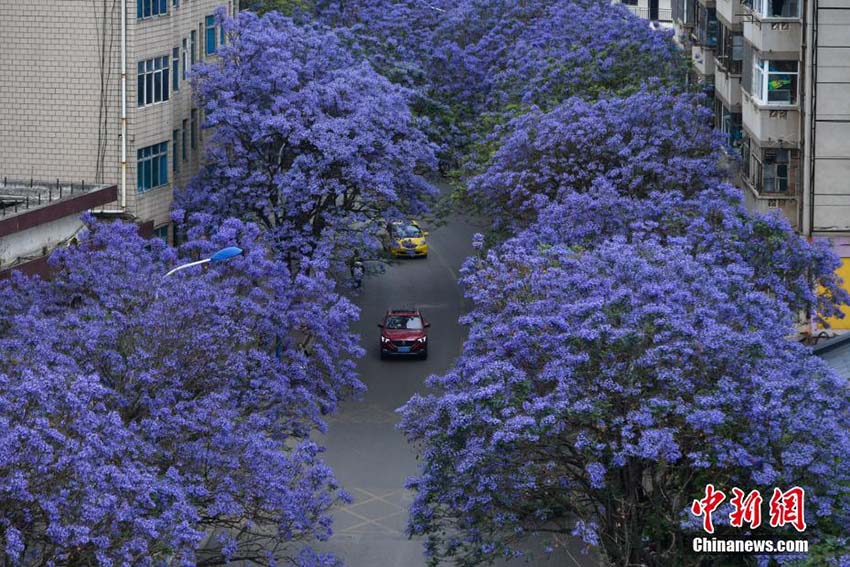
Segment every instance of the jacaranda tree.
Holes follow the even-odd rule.
[[[314,18],[338,30],[351,48],[367,58],[375,69],[394,83],[410,88],[427,90],[431,78],[427,73],[426,63],[431,53],[431,33],[443,18],[447,10],[453,8],[455,4],[445,0],[363,0],[353,3],[342,0],[317,0],[314,4]]]
[[[52,281],[17,278],[0,286],[4,306],[0,332],[0,404],[3,409],[0,419],[0,529],[7,558],[25,564],[158,564],[171,557],[181,563],[212,565],[243,559],[268,563],[271,556],[288,557],[305,565],[334,560],[310,552],[308,543],[330,536],[329,507],[346,498],[310,437],[311,430],[324,428],[323,415],[334,410],[338,400],[362,388],[354,373],[353,357],[361,353],[348,329],[357,309],[333,292],[334,284],[317,269],[303,269],[293,281],[286,264],[271,258],[256,226],[231,219],[211,230],[204,217],[189,220],[188,242],[178,253],[158,239],[143,240],[132,225],[90,223],[78,246],[57,251],[50,260],[56,274]],[[163,279],[167,269],[234,244],[245,254],[208,269],[190,268]]]
[[[826,242],[809,243],[792,229],[787,220],[778,215],[754,213],[746,210],[740,189],[724,184],[716,184],[689,196],[680,190],[654,192],[644,197],[623,196],[617,187],[606,181],[596,183],[585,193],[568,193],[562,201],[553,203],[541,210],[536,223],[517,235],[521,240],[540,245],[565,245],[591,249],[616,236],[632,241],[651,233],[665,243],[685,245],[704,262],[717,266],[746,265],[752,272],[752,283],[757,290],[770,294],[786,305],[788,314],[810,313],[821,324],[829,317],[839,316],[841,306],[850,302],[849,297],[836,273],[841,263]]]
[[[182,207],[189,211],[203,211],[219,219],[229,216],[257,222],[265,231],[275,250],[290,261],[319,254],[343,257],[377,247],[376,233],[385,218],[422,211],[434,189],[422,178],[436,166],[434,151],[408,108],[408,93],[372,70],[368,62],[356,60],[334,32],[315,24],[299,25],[273,11],[261,17],[245,11],[235,19],[222,22],[230,39],[219,51],[217,61],[197,68],[194,83],[211,133],[207,141],[206,165],[179,199]]]
[[[573,96],[591,100],[603,95],[627,95],[637,90],[644,82],[653,77],[665,84],[680,84],[684,62],[667,33],[653,30],[643,21],[630,15],[624,8],[602,0],[531,2],[519,0],[468,0],[457,4],[443,14],[434,30],[429,61],[429,74],[433,88],[433,98],[449,105],[459,127],[473,137],[469,140],[479,145],[500,125],[536,106],[546,112]],[[476,160],[488,158],[494,144],[476,148]]]
[[[797,235],[787,222],[776,216],[746,212],[740,190],[719,183],[725,174],[720,171],[721,145],[698,98],[650,85],[626,98],[602,99],[592,104],[573,97],[549,113],[533,112],[514,120],[487,170],[469,181],[470,195],[482,201],[503,234],[525,229],[524,237],[546,244],[567,244],[590,248],[618,234],[630,239],[634,229],[654,233],[665,240],[686,239],[693,247],[720,264],[744,263],[754,270],[755,285],[787,303],[789,310],[811,312],[821,319],[838,314],[837,306],[849,299],[835,276],[839,260],[822,244],[811,245]]]
[[[437,97],[433,87],[435,78],[429,71],[433,45],[432,34],[434,29],[457,4],[446,0],[362,0],[354,3],[343,0],[318,0],[314,3],[313,18],[336,29],[338,35],[352,52],[367,60],[376,71],[391,81],[409,90],[409,104],[414,115],[422,118],[420,127],[439,148],[438,153],[442,169],[453,162],[460,131],[451,110],[451,102]]]
[[[404,432],[422,449],[422,473],[409,484],[417,491],[409,526],[411,533],[426,536],[426,550],[434,565],[447,558],[469,565],[520,552],[529,533],[578,535],[613,565],[692,565],[701,559],[686,548],[691,501],[703,496],[706,483],[771,493],[774,487],[806,489],[808,538],[850,530],[850,391],[847,383],[802,345],[786,340],[791,321],[785,304],[753,286],[753,270],[745,264],[719,266],[706,262],[685,243],[660,243],[656,236],[636,234],[632,243],[616,237],[589,250],[560,245],[542,246],[518,238],[466,264],[464,282],[474,309],[463,319],[471,328],[461,358],[446,375],[429,378],[434,394],[414,396],[402,410]]]
[[[624,98],[611,98],[588,102],[580,98],[570,98],[547,114],[535,110],[510,123],[486,171],[471,180],[469,186],[471,196],[481,201],[500,226],[520,228],[534,221],[539,210],[562,200],[570,193],[590,191],[594,185],[603,182],[612,186],[623,196],[644,197],[655,191],[678,191],[691,196],[719,178],[720,143],[711,126],[709,111],[692,95],[674,93],[657,85],[648,85],[645,89]]]
[[[504,26],[497,28],[505,49],[494,62],[494,90],[490,94],[489,107],[493,110],[520,105],[534,105],[547,111],[572,96],[594,99],[603,94],[625,96],[634,92],[649,78],[668,84],[680,84],[685,67],[680,52],[671,41],[672,34],[668,31],[651,29],[642,19],[634,17],[622,7],[598,0],[548,2],[511,2]]]

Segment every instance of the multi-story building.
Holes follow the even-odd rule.
[[[60,179],[79,183],[117,185],[117,200],[104,208],[152,222],[159,234],[167,233],[173,189],[186,183],[198,169],[201,156],[201,116],[192,99],[188,73],[195,64],[214,54],[225,37],[213,14],[220,8],[234,14],[235,0],[105,0],[81,1],[29,0],[25,2],[0,1],[0,179]]]
[[[829,238],[844,263],[841,274],[850,276],[850,86],[850,0],[673,0],[672,12],[679,42],[692,53],[695,80],[712,85],[716,127],[724,132],[731,147],[738,148],[742,161],[739,181],[751,209],[761,211],[780,210],[800,233],[812,239]],[[850,329],[850,317],[837,324]]]

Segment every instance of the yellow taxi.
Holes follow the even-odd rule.
[[[387,246],[388,250],[393,257],[427,257],[429,249],[426,239],[428,232],[423,232],[415,220],[390,222],[387,226],[388,241]]]

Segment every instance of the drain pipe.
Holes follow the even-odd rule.
[[[121,0],[121,183],[120,206],[122,212],[126,212],[127,180],[127,95],[126,89],[127,71],[127,42],[126,31],[127,5],[126,0]]]

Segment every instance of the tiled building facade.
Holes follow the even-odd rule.
[[[152,220],[161,235],[166,225],[174,187],[183,185],[198,169],[201,156],[200,112],[194,107],[187,74],[192,65],[214,54],[224,38],[213,17],[219,6],[234,14],[234,0],[29,0],[25,2],[0,1],[0,176],[12,179],[59,179],[118,185],[119,201],[107,208],[120,209],[123,197],[128,212],[144,222]],[[126,62],[126,140],[122,140],[122,47]],[[122,187],[122,143],[126,145],[126,185]],[[125,9],[126,40],[122,41],[122,5]]]

